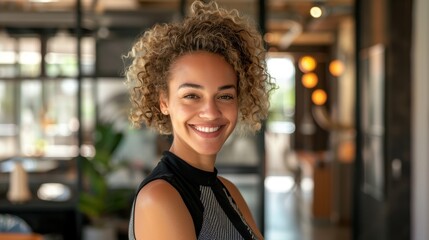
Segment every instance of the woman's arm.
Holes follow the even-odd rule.
[[[263,237],[257,226],[255,221],[249,208],[243,197],[238,189],[233,183],[228,180],[224,178],[219,176],[219,178],[221,181],[225,186],[231,195],[234,200],[247,223],[252,229],[258,238],[258,239],[263,240]]]
[[[189,240],[196,239],[196,235],[192,218],[186,206],[177,190],[164,180],[154,180],[141,189],[137,197],[136,201],[134,217],[135,221],[134,226],[135,235],[137,240],[144,240],[148,239],[153,240],[165,240],[178,239]]]

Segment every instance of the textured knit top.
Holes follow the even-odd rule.
[[[178,191],[187,207],[193,220],[195,230],[198,240],[252,240],[257,238],[245,221],[237,206],[226,188],[218,178],[216,169],[212,172],[203,171],[192,166],[172,153],[167,151],[163,155],[162,159],[151,173],[139,186],[137,193],[147,184],[152,181],[158,179],[162,179],[168,182]],[[131,214],[129,229],[129,240],[135,240],[134,227],[134,201]]]

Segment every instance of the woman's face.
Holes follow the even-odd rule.
[[[208,155],[206,156],[214,155],[219,151],[224,143],[235,127],[237,120],[238,113],[237,86],[237,77],[233,67],[229,64],[219,55],[202,51],[185,55],[178,58],[173,65],[170,74],[170,78],[168,84],[168,96],[161,95],[160,100],[161,106],[161,111],[170,115],[173,128],[173,134],[174,138],[172,148],[177,154],[187,156],[191,154]]]

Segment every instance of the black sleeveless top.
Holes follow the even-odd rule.
[[[151,173],[140,185],[136,194],[147,184],[152,181],[158,179],[162,179],[168,182],[178,191],[187,207],[192,217],[196,234],[198,240],[252,240],[257,238],[243,218],[231,196],[227,189],[217,177],[217,169],[213,172],[209,172],[198,169],[190,165],[172,153],[167,151],[163,155],[162,159]],[[129,240],[135,240],[134,227],[134,201],[132,209],[129,227]]]

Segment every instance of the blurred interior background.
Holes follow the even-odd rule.
[[[217,166],[220,174],[230,179],[239,186],[267,240],[378,239],[427,239],[429,219],[427,180],[429,127],[428,86],[428,14],[429,6],[427,0],[218,0],[220,6],[237,9],[259,27],[267,48],[267,68],[280,88],[272,95],[269,116],[262,131],[254,135],[232,135],[218,156]],[[0,232],[34,233],[34,239],[94,239],[95,226],[106,226],[112,237],[102,236],[104,240],[127,239],[127,226],[134,189],[156,164],[163,150],[168,150],[170,139],[145,128],[134,129],[128,123],[129,99],[123,72],[128,63],[123,59],[138,36],[155,24],[181,20],[187,13],[192,0],[0,0]]]

